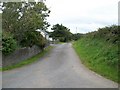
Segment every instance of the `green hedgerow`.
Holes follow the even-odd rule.
[[[4,55],[8,55],[12,53],[12,52],[16,50],[17,46],[17,42],[16,41],[11,34],[9,34],[5,33],[4,35],[3,33],[2,44],[2,52]],[[6,34],[7,34],[7,35],[6,36]]]

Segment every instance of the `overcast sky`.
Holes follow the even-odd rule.
[[[45,2],[47,6],[51,11],[50,16],[48,19],[51,25],[58,24],[62,24],[70,29],[72,33],[86,33],[88,32],[97,30],[98,28],[115,24],[119,23],[118,22],[118,1],[120,0],[46,0],[46,2]],[[49,29],[50,30],[51,26]]]

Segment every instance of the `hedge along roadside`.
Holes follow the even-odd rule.
[[[12,34],[8,32],[4,32],[3,34],[2,41],[2,52],[5,56],[10,54],[11,53],[16,50],[17,46],[17,41],[14,39]]]
[[[120,61],[120,59],[118,57],[120,53],[119,52],[118,45],[119,41],[118,36],[120,32],[119,33],[118,26],[110,26],[112,27],[108,27],[102,28],[97,31],[92,32],[84,35],[84,37],[83,37],[77,41],[73,43],[73,46],[75,50],[80,58],[83,64],[87,66],[90,69],[94,71],[107,78],[120,83],[120,78],[119,78],[120,76],[119,72],[120,72],[118,64]]]

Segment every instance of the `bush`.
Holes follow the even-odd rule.
[[[38,37],[38,39],[36,43],[36,45],[42,49],[43,50],[47,44],[48,41],[41,35]]]
[[[111,26],[97,29],[99,30],[97,31],[91,32],[86,35],[86,37],[90,38],[94,38],[92,39],[96,38],[101,39],[101,38],[108,42],[112,43],[113,44],[118,44],[119,40],[119,38],[118,38],[120,34],[120,29],[119,31],[120,26],[113,25]]]
[[[8,35],[4,34],[3,33],[2,44],[2,52],[4,55],[8,55],[12,53],[12,52],[16,50],[17,46],[16,40],[15,40],[11,34],[6,34]]]
[[[25,32],[24,38],[21,40],[20,45],[23,47],[32,47],[33,45],[37,45],[38,46],[42,49],[44,49],[44,48],[46,44],[46,40],[40,33],[35,31],[30,31],[32,32]]]
[[[2,30],[0,28],[0,41],[2,41]]]

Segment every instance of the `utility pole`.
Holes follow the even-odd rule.
[[[76,35],[77,33],[77,26],[76,28]]]

